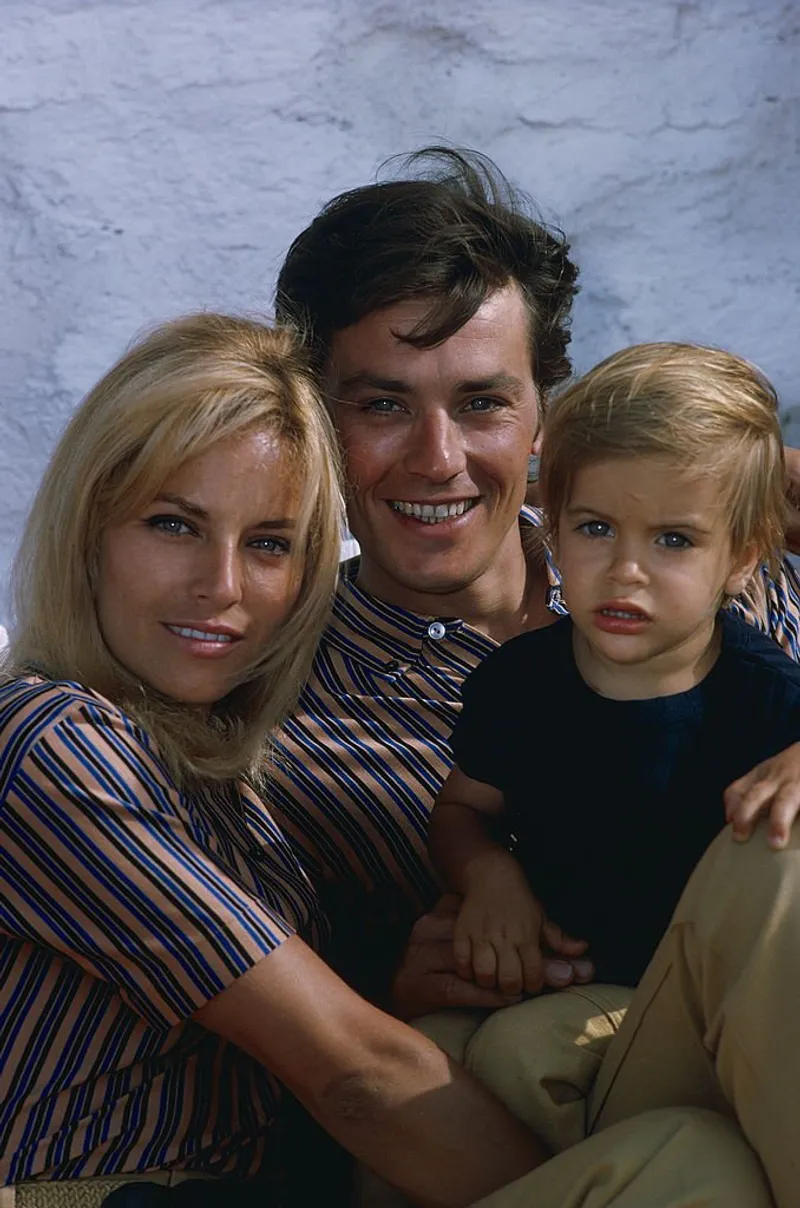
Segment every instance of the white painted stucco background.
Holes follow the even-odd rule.
[[[98,0],[0,0],[0,586],[4,580],[27,506],[53,442],[81,395],[143,325],[197,307],[267,310],[278,265],[292,238],[331,194],[370,180],[384,157],[442,139],[482,149],[569,231],[583,274],[572,345],[579,370],[626,343],[651,338],[699,338],[733,348],[760,363],[780,389],[787,413],[800,410],[797,259],[800,248],[800,4],[772,0],[457,0]]]

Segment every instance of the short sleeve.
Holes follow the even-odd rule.
[[[761,567],[744,594],[731,601],[728,606],[729,610],[777,642],[787,655],[796,662],[800,662],[800,581],[792,564],[785,557],[780,563],[776,573],[773,577],[765,566]]]
[[[0,925],[7,935],[61,953],[95,977],[115,985],[125,1002],[154,1025],[170,1027],[188,1017],[293,933],[289,924],[254,893],[199,836],[185,798],[177,791],[144,734],[121,712],[83,697],[41,725],[42,700],[28,710],[26,721],[4,731],[0,799]]]
[[[507,651],[501,648],[491,653],[470,674],[464,682],[462,693],[462,709],[451,736],[451,746],[458,768],[471,778],[502,789],[507,760],[506,755],[509,739],[509,719],[507,715],[507,702],[515,696],[510,681],[512,670]]]

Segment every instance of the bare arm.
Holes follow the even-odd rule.
[[[450,773],[437,798],[429,821],[428,846],[431,859],[446,889],[465,896],[476,880],[492,867],[514,871],[518,866],[508,850],[491,836],[491,819],[502,816],[504,809],[503,794],[495,787],[473,779],[455,766]]]
[[[335,1139],[416,1202],[429,1208],[461,1208],[522,1175],[544,1160],[545,1154],[533,1137],[508,1111],[422,1035],[367,1003],[347,987],[299,938],[293,936],[195,1014],[196,1022],[240,1046],[279,1078]]]

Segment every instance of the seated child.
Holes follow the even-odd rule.
[[[569,617],[511,640],[491,654],[465,683],[462,713],[451,738],[456,764],[439,795],[430,821],[429,851],[446,887],[464,896],[455,931],[455,955],[460,974],[511,993],[540,991],[542,929],[548,919],[587,942],[598,980],[634,986],[649,962],[689,875],[724,821],[723,790],[758,763],[800,739],[800,669],[773,642],[724,609],[780,545],[784,482],[782,442],[774,390],[758,371],[741,359],[717,350],[681,344],[651,344],[630,348],[604,361],[555,401],[545,423],[540,489]]]

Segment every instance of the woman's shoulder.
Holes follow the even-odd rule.
[[[109,700],[75,682],[65,680],[57,681],[33,674],[11,679],[0,685],[0,742],[7,742],[10,734],[32,728],[40,731],[69,717],[95,718],[99,722],[126,721],[124,712]]]
[[[92,747],[103,747],[107,756],[114,749],[127,761],[159,761],[148,735],[118,706],[100,694],[72,681],[53,681],[37,674],[8,680],[0,686],[0,767],[4,778],[12,769],[16,771],[39,750],[56,745],[70,747],[70,759],[58,761],[62,768],[83,762]],[[74,740],[79,736],[82,753],[77,751]]]

